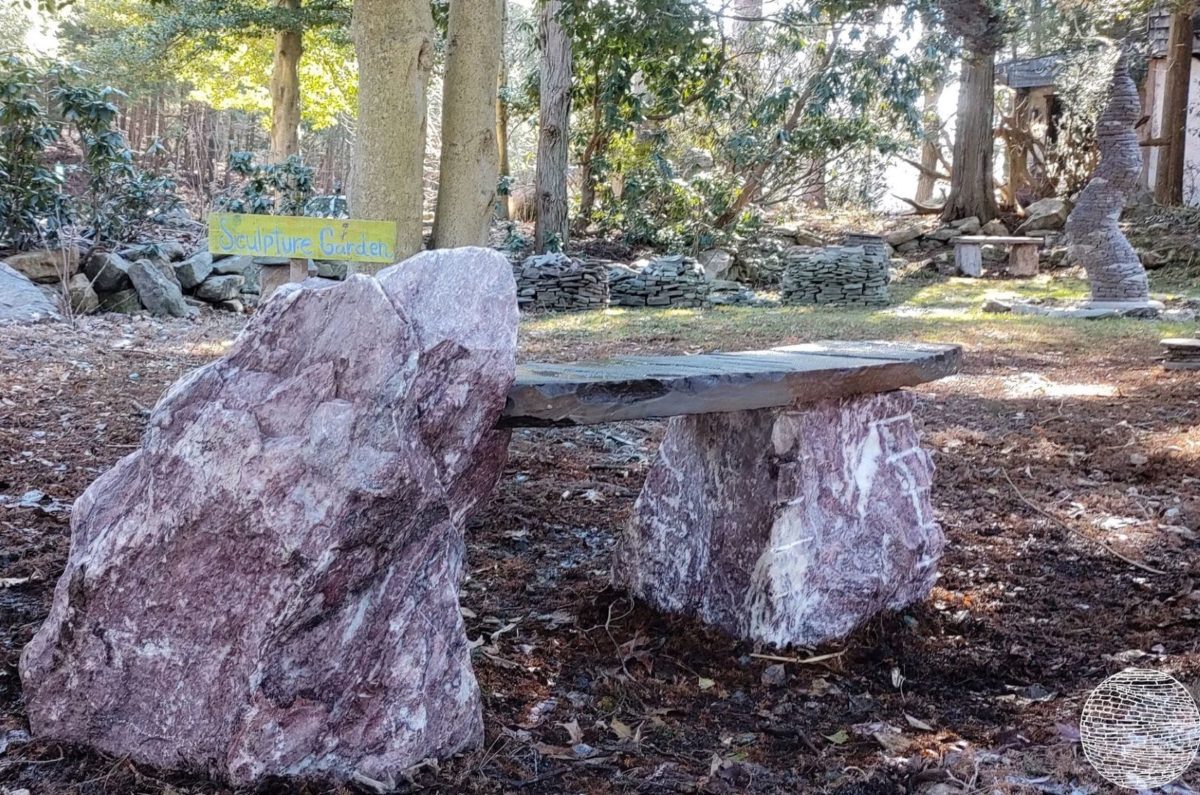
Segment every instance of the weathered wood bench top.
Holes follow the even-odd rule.
[[[985,244],[1008,245],[1034,245],[1041,246],[1045,241],[1040,238],[1005,236],[960,236],[952,239],[955,244],[961,244],[976,245]]]
[[[503,427],[580,425],[691,414],[738,411],[794,405],[850,395],[883,392],[936,380],[957,372],[961,357],[960,346],[838,341],[809,343],[766,350],[681,356],[629,356],[600,361],[563,364],[532,363],[520,366],[500,423]]]

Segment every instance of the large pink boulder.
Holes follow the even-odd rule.
[[[239,785],[268,776],[389,779],[391,775],[428,757],[444,757],[482,741],[481,704],[456,596],[464,552],[463,519],[491,491],[504,462],[507,435],[494,429],[514,375],[517,313],[512,269],[501,255],[479,248],[424,253],[378,274],[319,289],[292,285],[279,289],[223,357],[171,386],[152,413],[142,445],[89,487],[73,508],[71,553],[49,617],[22,655],[20,670],[31,726],[38,735],[87,745],[153,765],[199,767]]]
[[[929,595],[945,539],[934,521],[929,495],[933,468],[929,455],[921,449],[911,413],[913,398],[906,393],[894,392],[832,400],[793,409],[771,409],[678,417],[672,420],[614,558],[614,579],[659,609],[695,616],[734,635],[778,646],[811,645],[843,636],[880,611],[904,607]]]

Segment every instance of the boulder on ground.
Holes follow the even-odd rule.
[[[929,595],[945,539],[935,521],[929,495],[933,469],[931,458],[920,446],[912,415],[914,397],[902,391],[832,400],[788,410],[763,410],[673,417],[614,558],[614,580],[659,609],[693,615],[737,637],[778,646],[816,644],[842,637],[880,611],[900,609]]]
[[[962,235],[978,235],[982,229],[979,217],[972,216],[967,218],[956,220],[950,224],[955,229]]]
[[[97,293],[99,300],[99,307],[101,311],[128,314],[133,314],[143,310],[137,291],[131,288],[107,293]]]
[[[350,263],[346,261],[330,260],[319,260],[315,262],[317,276],[328,279],[343,280],[347,278]]]
[[[0,262],[0,323],[29,323],[62,318],[56,302],[47,295],[33,282],[23,274],[10,267],[4,262]]]
[[[174,280],[174,272],[169,264],[163,263],[161,267],[145,258],[132,264],[127,271],[143,306],[155,315],[177,317],[193,317],[197,311],[185,302],[179,284]]]
[[[175,266],[175,275],[182,289],[187,290],[192,290],[205,280],[212,272],[214,267],[213,256],[207,251],[200,251]]]
[[[236,274],[210,276],[196,288],[194,295],[202,300],[213,302],[236,299],[240,295],[244,280],[243,276]]]
[[[481,744],[481,704],[457,597],[467,515],[491,493],[504,465],[508,435],[495,429],[515,373],[517,310],[511,268],[498,252],[475,248],[425,252],[372,278],[360,276],[320,289],[286,285],[258,312],[224,357],[181,378],[152,411],[142,445],[86,489],[72,510],[72,548],[48,618],[22,654],[20,670],[31,727],[38,736],[91,746],[121,758],[168,768],[201,768],[240,787],[271,777],[386,780],[410,766]]]
[[[218,260],[214,259],[214,271],[216,274],[225,275],[233,274],[242,275],[246,269],[254,265],[254,258],[250,256],[239,255],[237,256],[232,256]]]
[[[708,280],[727,280],[734,265],[734,255],[730,252],[723,249],[711,249],[698,253],[698,261],[705,271]]]
[[[955,227],[951,226],[945,226],[932,231],[928,233],[924,236],[927,241],[937,241],[943,243],[947,242],[966,233]]]
[[[1017,227],[1016,234],[1023,235],[1033,231],[1057,231],[1063,228],[1070,214],[1072,207],[1069,201],[1058,198],[1046,198],[1035,202],[1025,208],[1026,220]]]
[[[924,232],[923,228],[919,224],[912,223],[898,228],[887,233],[884,237],[885,241],[891,246],[895,248],[899,248],[920,238]]]
[[[1005,224],[1000,219],[993,219],[982,226],[980,230],[981,234],[989,236],[1008,236],[1010,233]]]
[[[99,311],[99,299],[86,275],[82,273],[77,273],[71,279],[68,285],[68,294],[72,311],[76,314],[91,314]]]
[[[7,255],[4,260],[11,268],[24,275],[34,283],[57,284],[70,279],[79,269],[79,251],[73,247],[54,249],[40,249]]]
[[[127,273],[131,263],[118,254],[110,252],[94,252],[88,259],[84,266],[84,271],[97,293],[110,293],[132,289],[132,283]]]

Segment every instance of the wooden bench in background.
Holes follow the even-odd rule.
[[[693,615],[738,637],[779,646],[811,645],[842,637],[880,611],[900,609],[929,595],[944,542],[929,500],[933,462],[920,445],[912,414],[914,396],[898,390],[954,374],[962,353],[957,346],[862,342],[822,342],[764,350],[685,356],[629,356],[591,363],[531,364],[520,367],[501,419],[501,426],[563,426],[670,417],[664,440],[614,552],[613,581],[663,611]]]
[[[963,236],[952,239],[955,245],[955,260],[957,268],[964,275],[978,277],[982,275],[982,245],[1001,245],[1009,247],[1008,272],[1014,276],[1032,276],[1038,273],[1038,248],[1042,245],[1043,239],[1032,237],[984,236]]]

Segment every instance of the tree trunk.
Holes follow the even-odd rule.
[[[590,223],[596,197],[594,160],[606,145],[606,137],[599,129],[600,124],[599,117],[600,112],[598,95],[593,105],[594,131],[590,137],[580,160],[580,205],[575,228],[581,235]]]
[[[395,259],[402,260],[422,249],[423,172],[426,131],[426,90],[434,59],[434,27],[430,4],[422,0],[354,0],[351,25],[359,72],[359,112],[354,154],[354,182],[350,191],[351,208],[356,218],[397,222]]]
[[[938,138],[940,127],[937,106],[942,90],[940,79],[936,84],[927,89],[923,97],[922,116],[923,121],[921,155],[920,159],[921,165],[914,200],[919,204],[927,204],[932,198],[937,179],[936,175],[939,162]]]
[[[272,162],[280,162],[299,152],[300,90],[298,67],[303,50],[301,30],[297,27],[292,29],[282,29],[275,32],[274,58],[270,84],[272,107],[270,158]],[[277,8],[297,11],[300,7],[300,0],[275,0]]]
[[[945,222],[976,216],[983,224],[997,217],[993,178],[994,135],[993,131],[995,50],[983,52],[966,51],[963,58],[958,99],[950,193],[941,217]]]
[[[562,7],[561,0],[545,0],[542,12],[540,36],[541,40],[539,134],[536,167],[536,199],[535,248],[538,253],[565,249],[569,233],[567,179],[571,93],[571,41],[559,18]]]
[[[500,56],[496,110],[496,134],[499,157],[499,177],[507,183],[511,173],[508,146],[509,113],[508,102],[504,95],[508,80],[507,54],[505,50],[507,26],[507,0],[501,0],[501,31],[502,39]],[[508,188],[498,196],[498,217],[506,221],[511,219],[511,199]]]
[[[1165,84],[1162,108],[1161,137],[1166,143],[1159,149],[1156,174],[1155,197],[1162,205],[1180,205],[1183,200],[1183,180],[1184,176],[1189,90],[1191,75],[1192,43],[1193,39],[1192,3],[1172,14],[1169,32]]]
[[[443,94],[441,136],[442,140],[436,214],[433,230],[434,248],[486,245],[493,212],[499,170],[496,125],[497,84],[502,40],[502,0],[452,0],[449,11],[446,64]]]

